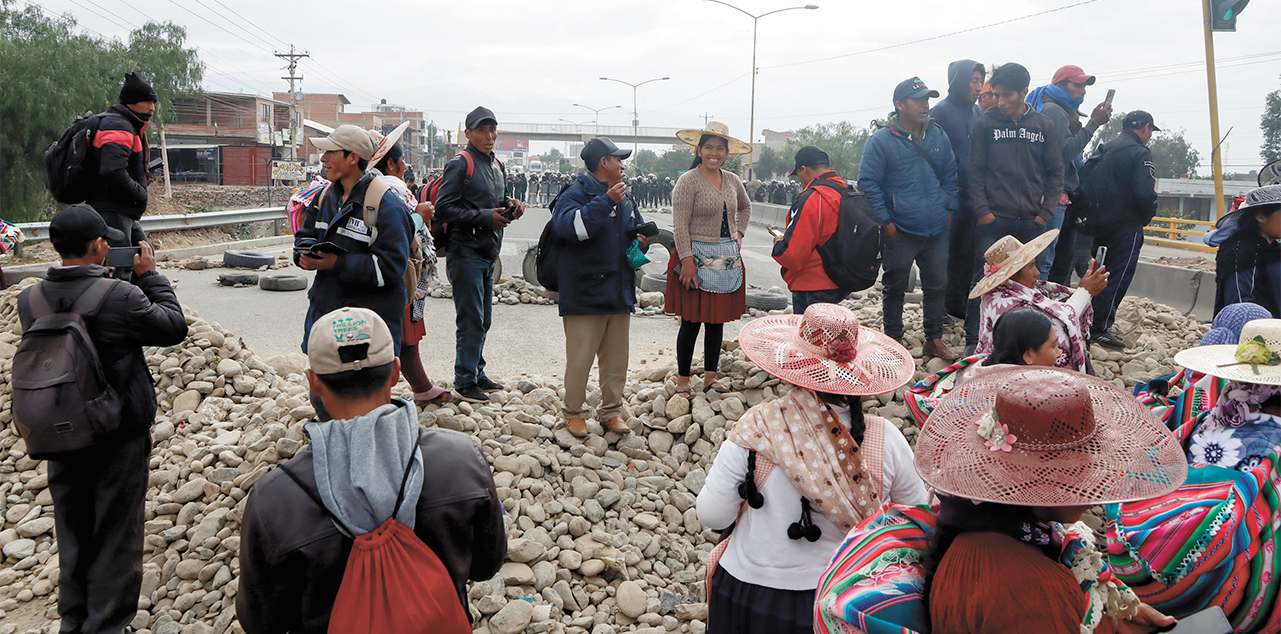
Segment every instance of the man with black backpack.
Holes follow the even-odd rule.
[[[100,213],[108,225],[121,231],[124,237],[110,245],[114,247],[136,246],[146,238],[138,221],[146,211],[148,200],[147,168],[149,153],[145,130],[154,113],[158,98],[153,88],[134,72],[126,76],[119,93],[119,103],[110,107],[101,120],[92,144],[97,157],[98,173],[94,185],[89,191],[85,202]]]
[[[92,206],[78,205],[61,210],[50,222],[49,237],[62,263],[49,269],[47,279],[21,292],[17,303],[24,334],[13,362],[13,413],[31,458],[48,459],[49,488],[52,495],[59,556],[58,607],[63,632],[120,633],[135,619],[142,578],[145,497],[148,484],[150,429],[157,407],[154,383],[142,347],[178,345],[187,337],[187,323],[168,279],[156,272],[153,252],[146,241],[140,243],[141,254],[134,257],[134,284],[110,279],[110,271],[103,267],[110,243],[122,243],[125,234],[108,226]]]
[[[948,275],[949,225],[959,207],[957,165],[948,136],[930,116],[929,99],[940,96],[915,76],[898,84],[893,95],[894,111],[886,124],[868,139],[861,159],[858,186],[884,222],[885,244],[883,291],[884,333],[899,342],[904,334],[902,314],[906,289],[913,261],[919,269],[923,289],[924,353],[949,362],[959,357],[942,340],[945,317],[945,297]]]
[[[826,273],[818,247],[826,243],[836,231],[840,214],[842,191],[846,189],[846,184],[836,172],[829,167],[830,159],[826,152],[814,146],[805,146],[796,152],[794,169],[788,175],[799,178],[805,189],[788,212],[785,232],[775,237],[773,257],[782,267],[781,273],[792,294],[793,314],[802,314],[813,303],[840,303],[851,291],[842,289]]]
[[[507,553],[503,511],[489,466],[472,437],[442,428],[419,428],[415,405],[390,396],[400,374],[391,330],[375,312],[361,308],[343,308],[317,318],[311,331],[307,375],[313,393],[319,394],[334,420],[305,425],[312,446],[260,479],[251,490],[241,523],[240,574],[235,613],[247,634],[299,634],[401,632],[470,634],[465,582],[490,579],[502,566]],[[346,576],[344,570],[358,570],[361,574]]]

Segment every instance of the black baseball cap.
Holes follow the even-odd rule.
[[[1126,114],[1123,121],[1122,129],[1140,129],[1147,125],[1151,125],[1153,131],[1161,131],[1161,129],[1155,125],[1152,115],[1146,111],[1136,110]]]
[[[615,156],[625,159],[631,155],[631,151],[620,149],[612,140],[607,137],[597,137],[590,140],[583,148],[580,153],[580,157],[584,162],[589,167],[604,157]]]
[[[465,120],[465,128],[472,131],[487,122],[497,125],[497,120],[495,114],[490,110],[482,106],[479,106],[468,114]]]
[[[798,170],[802,167],[812,167],[820,165],[830,165],[830,159],[827,153],[815,146],[803,146],[795,155],[795,167],[787,176],[795,176]]]
[[[92,206],[81,204],[68,207],[58,212],[51,221],[49,227],[49,238],[58,252],[68,251],[77,252],[91,241],[100,238],[105,238],[110,242],[122,243],[127,239],[122,231],[108,226],[100,215]]]
[[[919,77],[912,77],[901,82],[896,86],[893,97],[892,103],[898,103],[910,98],[918,98],[923,97],[938,98],[941,94],[937,91],[929,89]]]

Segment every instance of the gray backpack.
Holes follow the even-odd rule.
[[[112,287],[120,281],[100,278],[87,289],[68,312],[55,312],[42,291],[43,283],[37,284],[25,295],[34,322],[24,333],[15,355],[12,368],[12,412],[19,432],[26,442],[28,455],[36,459],[45,459],[91,446],[116,430],[120,422],[121,403],[118,395],[106,380],[97,351],[85,326],[85,318],[97,313]]]

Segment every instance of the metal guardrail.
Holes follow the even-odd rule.
[[[244,223],[286,220],[288,216],[284,206],[251,209],[215,211],[211,212],[168,215],[144,216],[139,220],[144,232],[213,227]],[[47,241],[49,222],[40,223],[16,223],[24,235],[24,242]]]
[[[1216,253],[1218,249],[1204,244],[1201,238],[1207,231],[1195,231],[1180,229],[1177,225],[1192,225],[1213,228],[1216,222],[1190,219],[1163,217],[1154,217],[1145,230],[1169,235],[1164,238],[1160,237],[1148,236],[1147,241],[1160,246],[1178,248],[1201,252]],[[1179,236],[1192,236],[1186,240],[1179,239]]]

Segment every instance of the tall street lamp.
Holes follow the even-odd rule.
[[[810,5],[790,7],[771,11],[758,15],[752,14],[742,9],[721,0],[705,0],[726,6],[742,13],[753,19],[752,72],[751,102],[750,113],[749,147],[753,151],[749,152],[749,161],[748,180],[753,179],[755,133],[754,132],[754,100],[757,69],[756,64],[757,27],[759,19],[780,12],[800,9],[813,10],[818,9],[818,5]]]
[[[603,108],[594,108],[581,104],[576,103],[572,106],[581,107],[593,111],[595,116],[595,126],[594,135],[599,137],[599,115],[601,111],[623,107],[620,105],[610,106]]]
[[[634,148],[632,156],[633,161],[637,160],[638,154],[638,128],[639,124],[637,108],[636,90],[641,86],[652,82],[659,81],[669,80],[671,77],[664,77],[651,79],[635,84],[617,79],[603,77],[599,78],[604,81],[612,81],[624,84],[633,88],[634,96],[633,118],[634,140]]]

